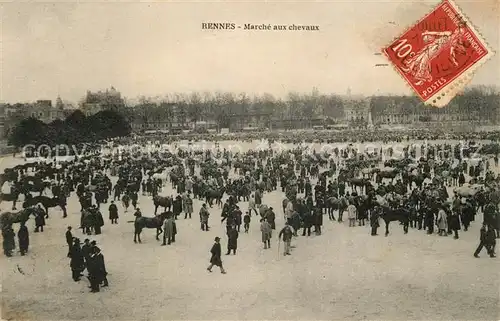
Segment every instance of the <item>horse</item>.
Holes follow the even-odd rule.
[[[399,174],[400,171],[398,169],[394,168],[385,168],[381,170],[380,171],[377,175],[377,181],[382,181],[382,179],[387,178],[392,180],[393,181],[395,177]]]
[[[213,204],[213,200],[215,200],[217,205],[220,207],[222,206],[222,198],[226,190],[222,187],[218,188],[208,188],[205,193],[206,204],[207,202],[211,208]]]
[[[33,183],[27,184],[26,187],[27,191],[37,193],[39,193],[39,196],[42,196],[43,193],[46,189],[51,187],[51,183],[48,181],[33,181]]]
[[[156,236],[156,240],[159,241],[159,235],[163,232],[162,227],[164,221],[168,216],[172,215],[171,212],[165,212],[153,217],[145,217],[135,214],[136,218],[134,222],[134,243],[142,243],[140,236],[141,233],[144,228],[157,228]]]
[[[19,223],[23,222],[24,223],[29,219],[30,215],[36,216],[36,209],[32,207],[30,207],[22,210],[18,212],[5,212],[1,214],[0,215],[0,227],[10,226],[14,223]]]
[[[16,210],[16,204],[19,198],[19,192],[14,192],[9,194],[7,193],[0,193],[0,204],[4,201],[12,201],[13,203],[12,210]]]
[[[358,186],[361,190],[361,192],[363,192],[363,188],[365,188],[371,184],[369,180],[364,178],[352,178],[348,180],[348,182],[353,190],[357,192]]]
[[[382,207],[383,209],[381,216],[385,223],[386,230],[385,234],[386,238],[389,234],[389,226],[390,222],[394,221],[398,221],[403,224],[403,228],[404,234],[407,234],[409,225],[410,215],[409,211],[407,209],[403,208],[392,209],[388,207]]]
[[[431,177],[429,173],[425,173],[413,174],[413,173],[409,175],[409,180],[411,185],[414,182],[416,186],[420,189],[422,187],[423,183],[427,178],[430,179]]]
[[[154,195],[156,196],[153,196],[153,202],[155,207],[155,211],[154,213],[156,216],[158,207],[163,206],[165,211],[170,211],[172,207],[173,203],[173,197],[171,196],[162,197],[158,195]]]
[[[24,208],[36,205],[40,203],[43,207],[45,210],[46,216],[48,219],[48,212],[49,208],[55,207],[59,206],[63,212],[63,218],[67,218],[67,214],[66,205],[60,197],[52,197],[52,198],[45,196],[37,196],[33,197],[27,198],[23,205]]]

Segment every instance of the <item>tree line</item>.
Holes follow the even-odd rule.
[[[168,122],[170,128],[174,123],[186,128],[191,124],[203,120],[213,120],[219,128],[229,127],[229,123],[251,118],[264,127],[269,127],[270,120],[301,120],[305,127],[311,127],[313,119],[324,119],[326,125],[344,121],[345,112],[346,108],[362,108],[366,100],[362,98],[320,94],[316,89],[310,93],[302,94],[294,92],[290,93],[284,98],[277,98],[270,94],[257,95],[251,96],[245,93],[237,94],[225,92],[209,93],[171,94],[163,97],[140,97],[133,107],[126,108],[122,111],[129,121],[141,124],[162,121]],[[498,116],[500,108],[500,92],[493,87],[481,86],[475,86],[467,89],[452,100],[446,107],[439,109],[432,108],[432,113],[453,113],[465,115],[468,120],[490,120],[500,122]],[[370,97],[369,109],[373,118],[389,111],[403,115],[423,112],[430,107],[424,105],[419,98],[415,96],[395,95],[385,96],[378,95]],[[353,124],[358,120],[352,120]]]
[[[22,120],[15,125],[8,139],[10,145],[17,147],[32,145],[36,146],[45,145],[53,146],[61,144],[72,145],[95,142],[111,138],[126,136],[131,133],[131,126],[125,117],[121,114],[112,110],[105,110],[87,117],[80,110],[76,110],[64,120],[57,119],[52,122],[47,124],[35,118],[31,117]]]
[[[212,120],[221,128],[228,127],[231,122],[247,117],[252,117],[267,128],[270,119],[300,119],[307,123],[313,119],[318,118],[341,119],[344,114],[344,100],[341,96],[320,94],[315,90],[308,94],[290,93],[285,99],[277,98],[270,94],[257,95],[251,96],[245,93],[236,94],[228,92],[211,93],[207,92],[201,93],[196,92],[189,94],[174,94],[163,97],[140,97],[134,107],[125,109],[126,117],[132,122],[148,124],[159,120],[165,120],[171,124],[175,123],[187,128],[189,124],[195,123],[201,120]]]

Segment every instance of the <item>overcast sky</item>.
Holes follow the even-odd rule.
[[[386,63],[385,58],[373,54],[403,31],[404,27],[416,21],[432,9],[439,1],[305,2],[252,2],[169,3],[93,2],[12,3],[2,4],[0,21],[2,35],[0,100],[5,102],[32,101],[39,99],[55,99],[59,94],[64,100],[77,101],[89,90],[103,89],[113,86],[130,99],[140,95],[153,96],[176,92],[207,91],[228,91],[254,93],[270,93],[281,98],[291,91],[308,92],[315,86],[320,92],[344,94],[349,86],[354,94],[395,93],[410,93],[401,77],[390,67],[374,67],[378,63]],[[499,0],[474,1],[457,1],[458,4],[495,50],[499,47]],[[319,25],[320,32],[243,31],[245,30],[216,31],[201,30],[201,22],[233,22],[241,25],[248,23]],[[500,85],[500,60],[498,54],[477,72],[473,84]]]

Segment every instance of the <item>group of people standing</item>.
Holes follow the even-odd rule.
[[[100,287],[107,287],[109,284],[107,278],[107,273],[105,265],[104,257],[100,249],[97,245],[96,241],[90,241],[89,239],[85,239],[83,245],[81,245],[80,239],[72,236],[71,230],[73,229],[69,226],[66,233],[66,241],[68,245],[68,256],[70,259],[70,265],[72,272],[72,277],[75,282],[79,282],[83,274],[84,270],[87,269],[91,292],[95,293],[100,291]]]
[[[16,235],[12,227],[13,226],[7,226],[2,229],[3,247],[4,255],[8,257],[12,257],[15,249],[15,237]],[[29,232],[25,222],[21,222],[20,227],[17,234],[18,237],[19,249],[20,254],[23,256],[28,252],[29,244]]]

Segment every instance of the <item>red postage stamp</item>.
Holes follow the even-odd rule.
[[[493,55],[492,51],[456,5],[450,0],[444,0],[431,12],[382,50],[396,69],[425,103],[440,107],[445,106],[470,80],[474,71],[482,64]]]

